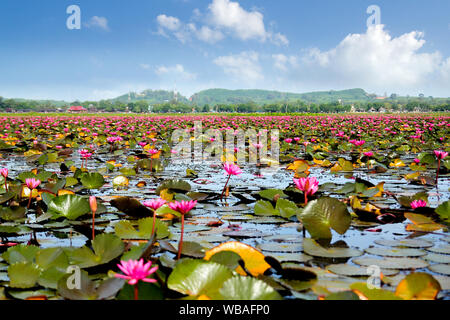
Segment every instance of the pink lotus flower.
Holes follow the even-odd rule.
[[[448,152],[446,152],[438,150],[434,150],[434,153],[438,161],[438,163],[436,173],[436,177],[435,181],[437,187],[438,184],[438,179],[440,167],[441,160],[445,159],[448,155]]]
[[[159,151],[156,149],[149,149],[148,152],[152,155],[154,155],[158,153]]]
[[[158,280],[148,277],[157,271],[158,266],[151,268],[153,262],[149,261],[145,265],[143,259],[135,260],[123,261],[119,264],[117,264],[118,268],[126,275],[124,275],[117,273],[114,275],[115,277],[128,280],[128,284],[134,285],[135,291],[135,300],[138,300],[138,289],[137,285],[139,281],[147,282],[150,283],[154,283]]]
[[[415,200],[410,203],[411,208],[414,209],[421,207],[425,207],[427,206],[427,202],[423,200]]]
[[[309,196],[307,195],[312,195],[317,192],[318,188],[319,182],[315,177],[310,177],[312,178],[305,178],[293,179],[297,189],[298,189],[304,192],[305,205],[306,205],[308,201],[307,197]]]
[[[373,156],[373,152],[364,152],[363,154],[368,157],[372,157]]]
[[[295,184],[297,188],[298,189],[304,192],[308,195],[312,195],[317,192],[318,188],[319,182],[315,177],[310,177],[312,178],[305,178],[293,179]]]
[[[33,178],[27,178],[25,181],[28,188],[31,190],[35,189],[40,185],[41,181],[37,179]]]
[[[420,163],[420,159],[416,158],[412,161],[414,161],[414,163],[419,164]]]
[[[159,198],[157,199],[153,199],[148,201],[144,201],[143,204],[143,205],[152,209],[153,211],[153,219],[152,228],[151,237],[153,237],[155,229],[156,221],[156,210],[163,206],[165,203],[166,205],[166,200]]]
[[[6,179],[8,175],[8,173],[9,173],[7,168],[4,168],[0,169],[0,174]]]
[[[286,143],[291,143],[293,140],[294,139],[288,138],[284,140]]]
[[[180,259],[181,255],[182,249],[184,230],[184,218],[186,213],[187,213],[194,208],[197,203],[197,200],[193,200],[189,201],[185,201],[177,202],[177,201],[168,204],[171,209],[177,211],[182,214],[181,227],[181,234],[178,247],[177,260]]]
[[[439,150],[435,150],[434,153],[436,157],[438,160],[442,160],[446,158],[448,156],[448,152],[441,151]]]
[[[224,165],[224,169],[228,175],[238,175],[242,173],[242,171],[239,167],[239,166],[232,163],[225,163]]]
[[[165,204],[166,204],[166,200],[159,198],[155,199],[149,200],[143,202],[142,204],[147,207],[153,209],[151,210],[156,210],[158,209]]]
[[[173,210],[177,211],[183,215],[184,215],[190,211],[196,206],[197,202],[197,200],[185,201],[183,200],[180,202],[177,201],[169,203],[168,206]]]

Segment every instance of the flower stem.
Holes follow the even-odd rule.
[[[440,159],[438,159],[438,163],[436,173],[436,180],[435,182],[437,187],[438,183],[438,179],[440,167]]]
[[[220,200],[222,200],[223,196],[224,193],[228,183],[231,176],[232,175],[229,175],[225,185],[222,191],[221,195]]]
[[[29,209],[31,204],[32,195],[33,191],[33,189],[31,189],[30,192],[29,201],[28,202],[27,209]]]
[[[153,221],[152,226],[151,237],[149,238],[152,238],[155,232],[156,215],[155,211],[157,210],[153,210]]]
[[[137,282],[134,286],[134,300],[139,300],[138,288],[138,284]]]
[[[305,190],[304,195],[304,204],[306,205],[308,202],[307,193]]]
[[[93,210],[92,215],[92,242],[95,238],[95,213]]]
[[[179,243],[178,248],[177,260],[179,260],[181,256],[182,246],[183,242],[184,228],[184,214],[182,214],[181,229],[181,234]]]

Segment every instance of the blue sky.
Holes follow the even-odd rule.
[[[141,91],[145,89],[176,89],[186,96],[207,88],[256,88],[295,92],[354,88],[359,87],[378,94],[393,93],[415,95],[450,96],[450,2],[446,0],[416,1],[407,0],[385,1],[378,0],[312,1],[288,0],[157,0],[109,1],[91,0],[1,0],[0,7],[0,96],[31,98],[76,100],[112,98],[130,91]],[[78,5],[81,13],[80,29],[68,29],[66,23],[71,14],[65,12],[70,5]],[[368,27],[367,21],[370,16],[366,11],[370,5],[378,5],[381,15],[380,25]]]

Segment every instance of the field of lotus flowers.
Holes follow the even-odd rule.
[[[1,116],[0,125],[0,299],[132,300],[195,299],[230,300],[263,300],[296,299],[311,300],[450,299],[450,287],[450,178],[450,115],[401,115],[265,116]],[[239,136],[243,132],[242,144],[229,143],[225,135]],[[248,132],[256,132],[255,139],[246,139]]]

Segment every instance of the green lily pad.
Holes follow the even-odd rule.
[[[70,194],[66,194],[53,198],[50,202],[48,206],[48,211],[52,213],[56,217],[63,216],[70,220],[74,220],[81,216],[82,216],[91,212],[90,206],[88,201],[86,198],[76,195]]]
[[[10,281],[10,287],[17,288],[29,288],[34,287],[40,275],[41,271],[39,267],[34,263],[23,261],[21,262],[17,262],[10,265],[8,269],[8,274]]]
[[[369,288],[366,283],[355,283],[350,286],[350,288],[357,291],[361,293],[369,300],[401,300],[403,299],[397,296],[392,292],[387,290],[375,288]]]
[[[10,264],[18,263],[19,262],[26,262],[30,263],[35,261],[36,254],[37,254],[39,250],[39,246],[31,245],[20,244],[9,248],[8,249],[7,251],[3,253],[2,258],[7,262]]]
[[[131,240],[142,239],[146,240],[150,239],[153,223],[153,218],[149,217],[138,220],[137,224],[138,224],[137,228],[134,227],[132,223],[128,220],[122,220],[114,225],[116,235],[123,239],[133,239]],[[167,225],[159,220],[160,219],[155,219],[155,230],[157,238],[160,239],[167,237],[170,233]]]
[[[129,197],[121,197],[113,199],[109,203],[120,211],[128,215],[135,217],[148,217],[152,215],[152,211],[146,207],[137,200],[133,198]],[[157,211],[161,209],[160,207]]]
[[[238,276],[234,276],[224,282],[222,287],[220,288],[219,292],[221,296],[224,300],[281,300],[282,298],[279,293],[265,282],[261,280],[250,277]]]
[[[84,173],[81,177],[80,182],[81,180],[82,185],[88,189],[97,189],[102,187],[105,183],[104,176],[99,173],[96,172],[92,173]]]
[[[295,244],[289,243],[291,244],[273,243],[262,243],[264,244],[260,244],[257,246],[260,250],[264,251],[277,252],[301,252],[303,249],[301,244]]]
[[[305,238],[303,241],[303,249],[305,253],[312,256],[330,258],[348,258],[353,257],[360,256],[364,253],[362,251],[352,248],[347,248],[335,247],[325,248],[321,246],[313,239]]]
[[[450,255],[440,254],[433,253],[429,253],[422,258],[425,259],[425,260],[437,263],[443,263],[450,264]]]
[[[368,273],[368,269],[365,267],[356,266],[348,264],[333,264],[327,266],[326,269],[336,274],[344,276],[357,277],[367,277],[372,275]],[[400,272],[397,270],[393,269],[387,270],[381,270],[381,272],[386,276],[392,276],[397,274]]]
[[[81,269],[79,288],[69,288],[68,285],[70,281],[69,277],[73,277],[73,275],[67,275],[59,280],[57,288],[58,294],[64,298],[70,300],[101,300],[113,298],[125,284],[125,280],[117,278],[109,278],[99,283],[97,283],[90,279],[88,273]]]
[[[277,196],[281,198],[284,198],[288,196],[281,190],[279,189],[265,189],[267,190],[263,190],[258,193],[261,197],[270,201],[273,201],[275,196]]]
[[[97,236],[93,242],[93,251],[89,248],[85,246],[78,248],[65,250],[71,264],[77,265],[81,268],[86,268],[107,263],[116,258],[122,254],[124,250],[124,245],[120,238],[112,234],[101,234]]]
[[[428,267],[428,269],[432,271],[437,273],[446,275],[450,275],[450,265],[448,264],[435,264]]]
[[[297,214],[300,210],[294,202],[284,199],[279,199],[277,200],[275,209],[279,211],[279,214],[283,217],[288,219],[293,216]]]
[[[345,204],[334,198],[323,197],[319,199],[309,202],[302,212],[297,215],[313,239],[329,239],[332,237],[331,228],[340,234],[344,234],[350,226],[351,222],[351,216]]]
[[[219,263],[228,267],[229,269],[234,271],[239,265],[239,261],[242,260],[242,259],[239,254],[236,253],[232,251],[220,251],[212,256],[209,260],[210,261],[214,262]]]
[[[161,191],[165,189],[168,189],[175,192],[183,192],[181,193],[189,192],[191,189],[191,185],[187,182],[183,180],[179,179],[169,179],[171,180],[167,180],[163,181],[161,185],[159,185],[155,191],[156,195],[158,195],[159,196]]]
[[[396,248],[390,249],[378,247],[373,247],[365,249],[366,252],[370,254],[382,256],[397,257],[417,257],[425,255],[427,253],[423,250],[411,248],[406,249],[400,248]]]
[[[442,219],[447,221],[450,220],[450,200],[447,201],[439,205],[435,210],[435,211],[440,217]]]
[[[386,269],[400,269],[398,270],[415,269],[424,268],[428,266],[428,263],[423,260],[416,258],[386,258],[382,259],[370,258],[356,258],[351,261],[359,265],[367,266],[376,265],[381,268]]]
[[[26,207],[15,206],[13,207],[1,207],[0,210],[0,218],[3,220],[8,221],[12,221],[22,219],[26,216]]]
[[[232,277],[232,272],[225,266],[221,264],[209,261],[189,259],[183,259],[178,262],[168,279],[167,286],[171,289],[187,295],[197,297],[201,295],[205,295],[213,299],[219,295],[219,290],[222,286],[224,282]]]
[[[254,210],[255,215],[266,216],[278,216],[280,215],[279,211],[274,208],[270,201],[260,200],[255,203]]]
[[[427,250],[436,253],[446,254],[450,254],[450,243],[449,245],[445,245],[438,247],[432,247],[425,249]]]
[[[425,240],[417,239],[412,239],[392,240],[382,239],[378,239],[374,241],[377,244],[387,246],[400,247],[421,248],[425,248],[433,246],[433,243],[429,241]]]

